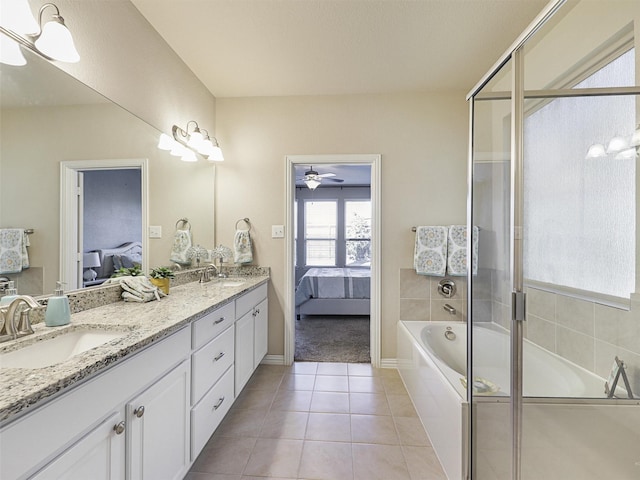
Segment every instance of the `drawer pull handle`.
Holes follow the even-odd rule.
[[[214,356],[214,361],[216,361],[216,362],[222,358],[225,354],[225,352],[223,352],[219,353],[215,358]]]
[[[220,318],[214,321],[214,325],[216,325],[222,323],[225,319],[225,317],[220,317]]]
[[[145,409],[145,407],[143,406],[138,406],[133,412],[136,416],[136,417],[140,418],[144,415]]]
[[[260,309],[256,309],[256,313],[255,311],[256,315],[260,314]]]
[[[117,435],[118,435],[122,434],[125,430],[125,423],[126,422],[122,421],[115,425],[114,425],[113,429]]]
[[[213,409],[214,411],[218,409],[221,406],[225,399],[225,398],[223,395],[214,406]]]

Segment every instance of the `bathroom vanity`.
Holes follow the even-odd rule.
[[[115,303],[74,314],[70,325],[55,330],[38,325],[33,336],[22,341],[46,342],[52,333],[63,335],[78,330],[117,330],[126,334],[102,345],[73,356],[66,361],[42,368],[3,368],[0,355],[0,381],[3,387],[0,397],[0,478],[15,479],[23,478],[46,479],[54,478],[131,479],[183,478],[267,351],[267,276],[245,277],[237,282],[214,281],[206,284],[192,283],[172,288],[171,295],[159,301],[145,304]],[[15,349],[15,345],[0,345],[0,351]]]

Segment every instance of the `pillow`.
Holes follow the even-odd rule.
[[[141,266],[142,261],[141,254],[133,253],[126,255],[113,255],[114,268],[116,271],[122,268],[131,268],[135,266]]]

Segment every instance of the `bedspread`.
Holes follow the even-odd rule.
[[[370,269],[366,268],[310,268],[300,280],[295,292],[295,302],[297,306],[312,298],[336,298],[343,299],[347,298],[360,299],[366,299],[370,297]]]

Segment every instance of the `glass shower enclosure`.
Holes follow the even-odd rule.
[[[636,1],[551,1],[540,15],[469,94],[470,128],[468,228],[479,228],[478,272],[469,274],[468,373],[467,399],[470,405],[469,476],[474,479],[581,480],[640,478],[640,276],[637,233],[640,133],[640,4]]]

